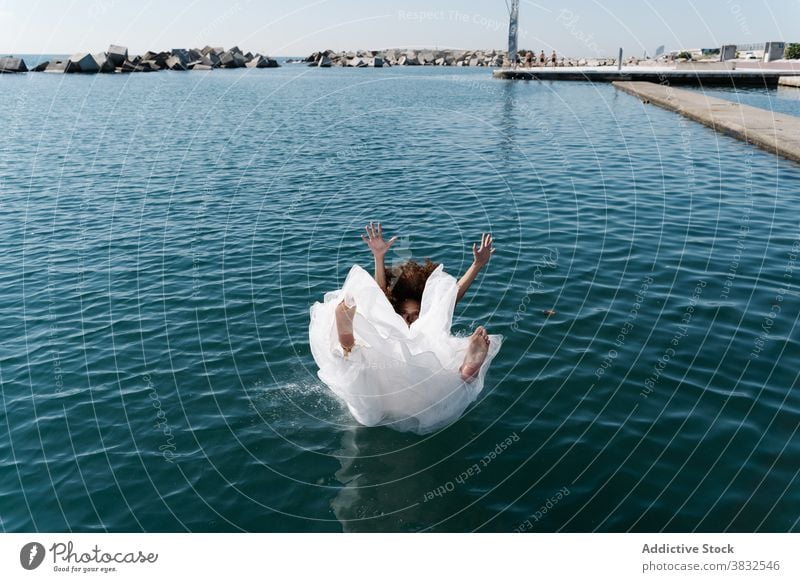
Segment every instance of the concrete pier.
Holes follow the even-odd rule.
[[[796,87],[800,87],[800,76],[783,76],[779,78],[779,85],[783,86]]]
[[[619,69],[615,67],[540,67],[508,69],[499,69],[492,72],[495,78],[515,80],[563,81],[610,82],[621,81],[639,81],[674,85],[748,87],[776,88],[780,77],[800,75],[800,71],[789,69],[731,69],[724,63],[712,63],[713,68],[701,67],[699,63],[687,68],[630,66]]]
[[[792,116],[741,104],[705,95],[700,92],[689,91],[649,82],[613,82],[615,87],[642,100],[673,111],[722,133],[732,136],[771,152],[800,163],[800,117]]]

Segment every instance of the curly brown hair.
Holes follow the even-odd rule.
[[[412,259],[387,271],[387,286],[386,295],[397,313],[401,313],[401,307],[403,302],[410,299],[421,302],[423,292],[427,279],[439,265],[428,258],[422,266]]]

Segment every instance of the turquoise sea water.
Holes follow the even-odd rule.
[[[775,90],[767,90],[751,88],[736,89],[732,88],[715,88],[703,89],[704,93],[710,96],[729,100],[738,103],[789,115],[800,116],[800,88],[780,86]]]
[[[797,531],[800,527],[798,347],[800,167],[618,92],[609,85],[493,81],[488,69],[323,70],[284,66],[277,70],[108,76],[21,75],[0,77],[0,251],[5,260],[0,275],[0,523],[3,531]],[[431,256],[457,275],[469,266],[471,244],[485,230],[494,233],[498,252],[457,310],[454,331],[467,334],[480,323],[506,338],[478,401],[452,426],[427,438],[358,425],[318,379],[307,341],[308,307],[342,282],[352,263],[371,263],[358,234],[368,220],[381,220],[389,233],[402,236],[390,261]]]

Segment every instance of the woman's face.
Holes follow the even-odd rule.
[[[412,299],[406,299],[401,305],[400,314],[409,326],[418,319],[420,311],[420,302]]]

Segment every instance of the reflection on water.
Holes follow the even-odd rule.
[[[459,482],[456,478],[475,463],[468,449],[469,443],[454,441],[463,437],[463,433],[450,431],[426,439],[418,436],[395,433],[387,429],[358,427],[342,432],[341,448],[333,453],[342,466],[334,475],[343,486],[331,503],[332,510],[346,532],[417,531],[464,531],[463,520],[468,521],[474,529],[492,517],[493,513],[484,511],[476,503],[476,491],[468,479]],[[456,527],[451,520],[462,520],[462,525]]]
[[[431,515],[423,501],[425,492],[437,486],[434,472],[426,471],[427,465],[424,455],[425,446],[414,446],[419,437],[376,438],[376,432],[383,432],[389,429],[370,429],[358,427],[341,432],[341,449],[333,453],[342,465],[334,476],[343,486],[330,505],[345,532],[406,531],[415,531],[431,523]]]

